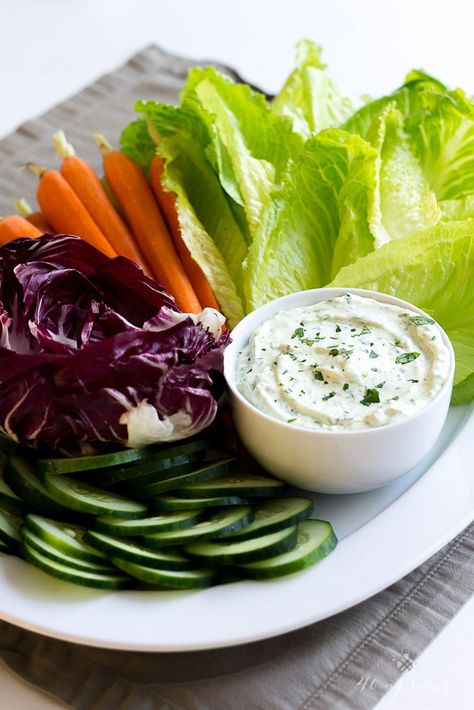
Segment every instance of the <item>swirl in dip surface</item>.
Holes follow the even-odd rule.
[[[260,325],[237,357],[237,387],[244,397],[260,410],[281,421],[316,430],[360,430],[402,421],[424,408],[438,393],[449,376],[450,354],[438,325],[431,319],[404,308],[353,294],[346,294],[309,306],[280,312]]]

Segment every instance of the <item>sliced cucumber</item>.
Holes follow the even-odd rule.
[[[83,540],[85,529],[81,527],[58,522],[36,515],[31,514],[26,517],[25,524],[27,528],[56,549],[68,556],[98,564],[103,564],[107,562],[106,556],[101,552],[86,544]]]
[[[154,482],[139,488],[134,489],[134,496],[140,500],[144,500],[163,492],[171,491],[191,483],[208,480],[215,477],[220,476],[231,468],[236,461],[235,457],[231,457],[209,463],[188,473]]]
[[[148,584],[165,588],[178,589],[192,589],[208,587],[214,582],[217,576],[216,570],[212,569],[197,569],[186,571],[177,571],[151,568],[121,559],[113,558],[113,563],[125,572]]]
[[[330,553],[337,546],[337,539],[329,522],[309,519],[303,522],[298,527],[298,533],[296,545],[292,550],[264,560],[243,565],[239,567],[246,576],[256,579],[269,579],[293,573],[305,569],[319,561]]]
[[[23,520],[19,515],[17,510],[5,504],[0,504],[0,541],[9,547],[16,548],[20,544],[21,538],[20,531],[23,524]]]
[[[104,516],[96,519],[95,525],[98,530],[105,533],[122,537],[169,531],[191,526],[201,520],[204,515],[204,509],[200,509],[196,507],[193,510],[176,512],[173,514],[163,515],[137,520],[125,520],[110,516]]]
[[[295,547],[297,540],[297,525],[286,528],[269,534],[243,541],[231,542],[218,541],[206,542],[196,542],[185,547],[185,552],[209,565],[217,565],[240,564],[264,559],[287,552]]]
[[[76,473],[88,470],[101,469],[128,464],[141,460],[149,456],[154,452],[150,446],[136,449],[123,449],[116,452],[91,456],[69,457],[38,459],[38,465],[39,471],[43,474],[67,474]]]
[[[171,569],[182,570],[193,569],[195,565],[193,561],[176,551],[157,551],[148,549],[127,540],[119,539],[94,531],[87,531],[85,538],[89,543],[105,553],[111,558],[117,558],[159,569]]]
[[[159,511],[183,511],[197,508],[222,507],[234,505],[246,505],[248,501],[237,496],[226,496],[197,499],[184,499],[170,494],[161,496],[154,497],[151,502],[154,507]]]
[[[203,438],[165,447],[155,452],[145,459],[133,464],[94,472],[94,482],[101,486],[106,486],[126,481],[134,482],[137,478],[155,474],[158,479],[160,472],[169,473],[172,468],[190,466],[204,458],[208,444],[207,439]]]
[[[48,574],[61,580],[92,588],[113,590],[133,586],[133,582],[130,577],[119,573],[93,573],[82,570],[78,570],[50,559],[33,548],[25,542],[22,543],[22,553],[25,559],[32,564]]]
[[[14,550],[0,540],[0,554],[14,554]]]
[[[253,520],[253,512],[250,506],[235,506],[230,508],[218,511],[207,520],[202,521],[191,527],[179,530],[148,535],[142,537],[142,542],[146,547],[157,548],[168,545],[179,545],[188,543],[192,541],[206,539],[216,537],[248,525]]]
[[[16,456],[10,456],[6,466],[4,476],[6,482],[14,492],[33,510],[48,515],[54,515],[71,514],[68,509],[52,499],[39,479],[34,466],[30,461],[22,457]]]
[[[246,528],[230,533],[225,536],[225,540],[232,542],[254,538],[294,525],[307,518],[311,515],[313,508],[313,503],[309,498],[295,498],[273,499],[263,502],[254,508],[255,515],[254,519]]]
[[[208,481],[194,483],[180,488],[176,493],[177,497],[190,498],[200,498],[218,496],[231,496],[235,495],[243,498],[266,497],[272,497],[280,495],[285,490],[285,484],[276,479],[256,474],[252,474],[237,472],[237,473],[225,476]]]
[[[117,494],[94,487],[86,483],[80,482],[64,475],[50,475],[44,477],[44,485],[49,495],[60,504],[71,510],[98,515],[112,514],[117,517],[133,519],[147,516],[148,506]]]
[[[32,532],[25,526],[22,531],[22,539],[32,548],[36,550],[43,555],[56,562],[71,567],[75,569],[82,570],[94,573],[110,573],[114,571],[112,565],[106,562],[105,557],[103,565],[81,559],[74,556],[68,555],[63,552]]]
[[[3,472],[0,472],[0,503],[5,503],[22,511],[25,507],[25,504],[20,497],[18,497],[4,479]]]

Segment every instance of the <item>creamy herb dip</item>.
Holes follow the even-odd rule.
[[[438,325],[431,319],[409,310],[368,297],[346,294],[311,306],[282,311],[259,326],[238,356],[237,367],[237,385],[242,395],[262,411],[279,420],[312,429],[355,430],[377,427],[404,420],[425,407],[437,394],[449,376],[450,354]]]

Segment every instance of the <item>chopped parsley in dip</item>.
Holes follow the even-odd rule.
[[[449,375],[450,356],[439,327],[432,319],[370,297],[346,294],[311,306],[282,311],[260,325],[238,356],[237,371],[237,385],[241,393],[259,409],[279,420],[312,429],[357,430],[381,426],[404,420],[425,407],[439,392]]]

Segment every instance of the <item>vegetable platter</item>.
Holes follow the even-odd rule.
[[[366,568],[360,583],[330,601],[343,558],[356,542],[370,547],[369,537],[387,534],[375,521],[391,502],[386,518],[405,514],[409,532],[418,491],[436,489],[441,472],[472,429],[469,406],[474,390],[474,105],[461,89],[452,90],[422,70],[413,70],[393,93],[362,104],[347,97],[331,80],[318,46],[305,39],[298,44],[296,66],[272,101],[245,84],[235,83],[211,67],[191,69],[178,106],[159,103],[151,97],[137,97],[137,120],[124,127],[117,150],[101,134],[94,134],[102,167],[98,171],[79,157],[60,127],[52,139],[62,164],[58,170],[24,159],[32,179],[37,179],[37,208],[18,196],[16,212],[0,220],[0,432],[1,436],[0,521],[1,578],[7,591],[4,614],[31,627],[50,591],[69,609],[67,600],[100,599],[104,592],[80,589],[69,583],[105,590],[135,588],[116,595],[123,600],[173,600],[177,590],[207,587],[225,631],[219,638],[205,638],[201,626],[190,629],[187,643],[167,626],[159,642],[151,641],[137,607],[141,636],[135,647],[129,633],[115,635],[104,627],[95,634],[70,627],[66,636],[101,645],[175,650],[238,643],[298,627],[358,602],[415,566],[467,523],[474,509],[468,499],[435,535],[430,512],[422,513],[429,534],[389,571],[375,549],[368,556],[381,570],[374,578]],[[340,507],[288,487],[259,468],[239,444],[223,399],[223,355],[236,325],[251,311],[279,296],[325,286],[371,289],[409,301],[438,322],[452,341],[456,360],[452,403],[456,405],[436,451],[405,479],[361,500],[361,517],[348,524],[353,497],[340,497]],[[269,578],[278,590],[297,590],[299,609],[279,623],[270,609],[255,626],[238,628],[224,614],[225,607],[239,618],[239,600],[266,599]],[[32,573],[37,594],[31,605],[20,591],[21,614],[16,617],[10,600]],[[329,584],[313,611],[302,601],[314,582],[324,585]],[[176,596],[176,604],[187,616],[195,602]],[[312,569],[335,548],[339,536],[337,552]]]

